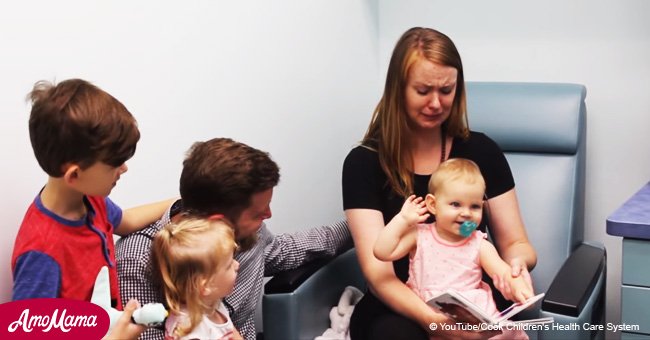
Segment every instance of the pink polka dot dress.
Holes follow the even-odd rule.
[[[467,238],[459,242],[451,242],[443,239],[437,234],[435,223],[418,225],[417,246],[415,253],[410,255],[409,276],[406,284],[425,302],[449,289],[454,289],[477,306],[490,314],[495,315],[499,313],[494,302],[490,286],[482,280],[482,270],[479,257],[479,249],[481,241],[487,238],[486,234],[478,230],[474,232]],[[502,334],[491,339],[528,339],[524,331],[507,331]]]

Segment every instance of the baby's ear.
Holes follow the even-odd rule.
[[[436,211],[435,207],[436,201],[436,199],[434,195],[432,194],[427,194],[425,198],[425,203],[428,210],[431,214],[435,215]]]

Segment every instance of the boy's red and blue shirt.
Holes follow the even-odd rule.
[[[121,310],[122,305],[118,289],[113,233],[115,228],[120,224],[122,217],[122,210],[107,197],[83,197],[88,212],[85,217],[75,221],[62,218],[43,206],[39,194],[28,208],[17,235],[12,256],[12,270],[14,282],[12,300],[18,300],[34,298],[67,298],[90,301],[95,281],[101,267],[107,266],[109,271],[112,306]]]

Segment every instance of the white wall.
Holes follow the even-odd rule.
[[[324,224],[343,218],[340,189],[340,172],[343,159],[351,147],[362,137],[379,92],[376,1],[291,1],[93,1],[25,1],[6,6],[0,11],[0,44],[2,51],[0,66],[0,154],[3,160],[0,181],[4,193],[0,198],[0,218],[3,222],[4,235],[0,240],[0,303],[10,300],[11,288],[10,258],[15,235],[25,210],[46,179],[34,159],[29,142],[27,123],[30,107],[23,99],[37,80],[63,80],[74,76],[90,80],[122,101],[138,120],[142,136],[136,155],[128,164],[129,172],[123,176],[111,196],[122,208],[176,195],[183,156],[192,142],[220,136],[230,137],[269,152],[281,168],[282,180],[276,189],[272,206],[274,216],[268,224],[276,232],[298,230],[312,224]]]
[[[445,33],[453,39],[463,58],[466,80],[485,81],[525,81],[581,83],[587,86],[588,140],[586,210],[586,239],[602,241],[606,246],[608,255],[607,321],[618,323],[620,319],[620,283],[621,239],[606,234],[605,220],[608,216],[650,179],[650,95],[650,2],[639,0],[613,1],[559,1],[533,2],[510,0],[462,2],[405,0],[399,1],[379,0],[380,64],[385,69],[395,42],[406,29],[415,26],[433,27]]]

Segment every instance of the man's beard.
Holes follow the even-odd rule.
[[[258,240],[258,236],[257,233],[252,234],[252,235],[242,239],[238,239],[237,242],[239,246],[239,251],[247,251],[251,249],[256,244]]]

